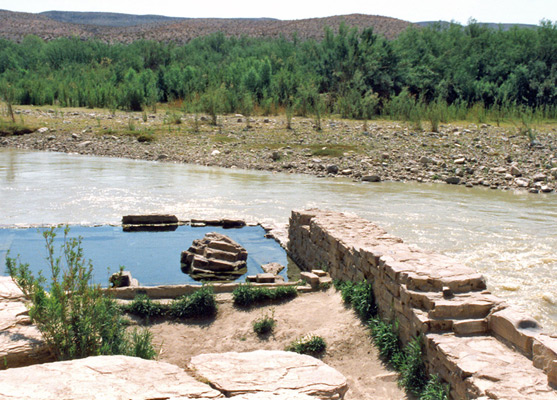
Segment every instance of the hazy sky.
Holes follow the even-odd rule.
[[[0,0],[0,8],[14,11],[37,12],[53,10],[74,11],[99,11],[138,14],[156,14],[169,16],[190,17],[269,17],[281,19],[297,19],[357,13],[380,15],[398,18],[414,22],[430,20],[452,20],[465,24],[471,17],[481,22],[518,23],[538,24],[542,19],[557,21],[557,0],[383,0],[379,1],[369,0],[330,0],[314,1],[292,0],[245,0],[225,1],[159,0],[155,1],[119,0],[80,1],[76,0]]]

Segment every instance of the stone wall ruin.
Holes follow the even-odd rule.
[[[317,210],[293,211],[290,219],[288,251],[293,260],[304,270],[309,271],[316,268],[326,269],[334,279],[358,281],[365,279],[372,282],[377,303],[381,316],[398,319],[401,339],[406,344],[413,336],[424,335],[425,361],[429,372],[437,374],[451,385],[451,397],[455,399],[479,398],[486,399],[557,399],[557,349],[557,338],[543,333],[536,321],[512,307],[486,290],[486,282],[482,275],[448,257],[411,246],[364,219],[340,213]]]

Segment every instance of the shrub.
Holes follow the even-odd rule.
[[[398,324],[395,320],[392,324],[386,322],[379,318],[375,318],[371,320],[370,325],[371,335],[374,342],[379,350],[380,356],[389,361],[397,371],[400,371],[405,362],[405,357],[400,345],[398,337]]]
[[[160,316],[164,314],[166,310],[162,305],[152,301],[146,294],[141,294],[136,296],[132,302],[123,309],[128,312],[143,318],[150,318]]]
[[[358,315],[363,321],[367,322],[371,318],[377,314],[377,310],[372,284],[365,281],[363,281],[356,283],[350,281],[342,282],[339,281],[334,284],[336,288],[341,291],[341,295],[345,303],[351,304]]]
[[[267,301],[279,301],[293,298],[297,296],[297,288],[294,286],[281,286],[274,288],[257,287],[248,283],[240,285],[232,292],[233,296],[234,304],[241,307],[249,307],[255,304]]]
[[[272,310],[270,315],[266,314],[260,318],[259,318],[253,322],[253,331],[259,335],[263,335],[272,332],[276,324],[276,320],[274,318],[274,310]]]
[[[441,382],[440,378],[436,375],[431,375],[430,378],[424,388],[424,389],[419,398],[421,400],[448,400],[449,386]]]
[[[422,341],[421,336],[410,341],[404,349],[405,357],[405,361],[401,369],[400,384],[408,391],[418,396],[423,391],[427,381],[427,376],[423,362]]]
[[[53,354],[59,360],[81,358],[96,355],[104,355],[121,354],[143,356],[154,355],[150,333],[126,334],[124,321],[119,307],[113,299],[105,296],[98,285],[89,285],[93,269],[91,261],[84,261],[80,238],[68,238],[69,228],[64,229],[64,243],[61,247],[63,258],[54,256],[54,239],[56,235],[54,228],[43,232],[46,244],[47,256],[46,260],[51,271],[51,277],[48,287],[41,271],[37,279],[30,271],[29,265],[8,257],[6,263],[9,274],[31,302],[29,313],[31,319],[36,325]]]
[[[196,318],[211,317],[217,314],[217,305],[212,286],[203,286],[203,287],[190,295],[183,296],[171,302],[168,311],[170,316],[176,318]]]
[[[290,351],[295,352],[301,354],[305,354],[309,355],[316,356],[320,355],[325,352],[326,348],[326,344],[325,340],[321,337],[316,335],[308,335],[294,341],[290,345],[286,347],[286,351]]]
[[[152,345],[152,341],[153,335],[149,330],[145,329],[141,330],[135,329],[130,333],[128,335],[128,341],[129,346],[126,354],[146,359],[153,359],[156,355],[156,351]]]

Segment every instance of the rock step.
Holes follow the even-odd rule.
[[[154,214],[152,215],[131,215],[123,216],[122,220],[122,224],[127,225],[134,225],[157,224],[176,224],[179,222],[177,217],[175,215],[163,214]]]
[[[542,370],[535,368],[530,360],[521,354],[511,349],[492,336],[458,336],[451,334],[439,334],[431,333],[426,335],[426,352],[428,357],[435,366],[435,370],[444,380],[452,382],[451,390],[457,398],[477,398],[527,400],[557,400],[557,393],[548,384],[548,378]],[[455,381],[454,376],[460,377]]]
[[[235,271],[239,269],[244,268],[246,265],[245,261],[230,262],[222,260],[214,259],[208,259],[202,256],[194,255],[193,260],[191,266],[198,269],[204,269],[208,271],[213,271],[224,272]]]

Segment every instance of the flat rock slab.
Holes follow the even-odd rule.
[[[451,335],[427,334],[428,346],[437,353],[441,363],[446,366],[448,371],[461,377],[466,388],[461,390],[460,396],[465,396],[464,390],[473,398],[485,396],[492,399],[535,400],[557,400],[557,391],[549,387],[547,377],[542,370],[535,368],[530,360],[521,354],[512,350],[492,336],[480,336],[462,337]]]
[[[231,399],[236,400],[315,400],[315,397],[293,391],[279,391],[281,392],[271,393],[266,392],[250,393],[231,397]]]
[[[228,397],[260,392],[279,395],[281,391],[293,391],[321,399],[342,399],[348,388],[346,378],[340,373],[316,358],[291,352],[258,350],[253,352],[245,353],[239,353],[235,352],[215,354],[205,354],[193,357],[189,365],[201,377],[211,382],[212,386],[222,392]],[[261,397],[265,398],[273,399],[273,397]]]
[[[0,278],[0,369],[26,366],[51,360],[51,356],[42,339],[42,336],[36,327],[30,324],[27,308],[24,302],[24,295],[10,277],[4,276]]]
[[[89,400],[106,399],[214,399],[223,397],[221,393],[187,374],[183,369],[171,364],[124,356],[98,356],[78,360],[50,363],[20,368],[10,369],[0,372],[0,398],[7,399],[49,400],[54,399],[85,399]]]

